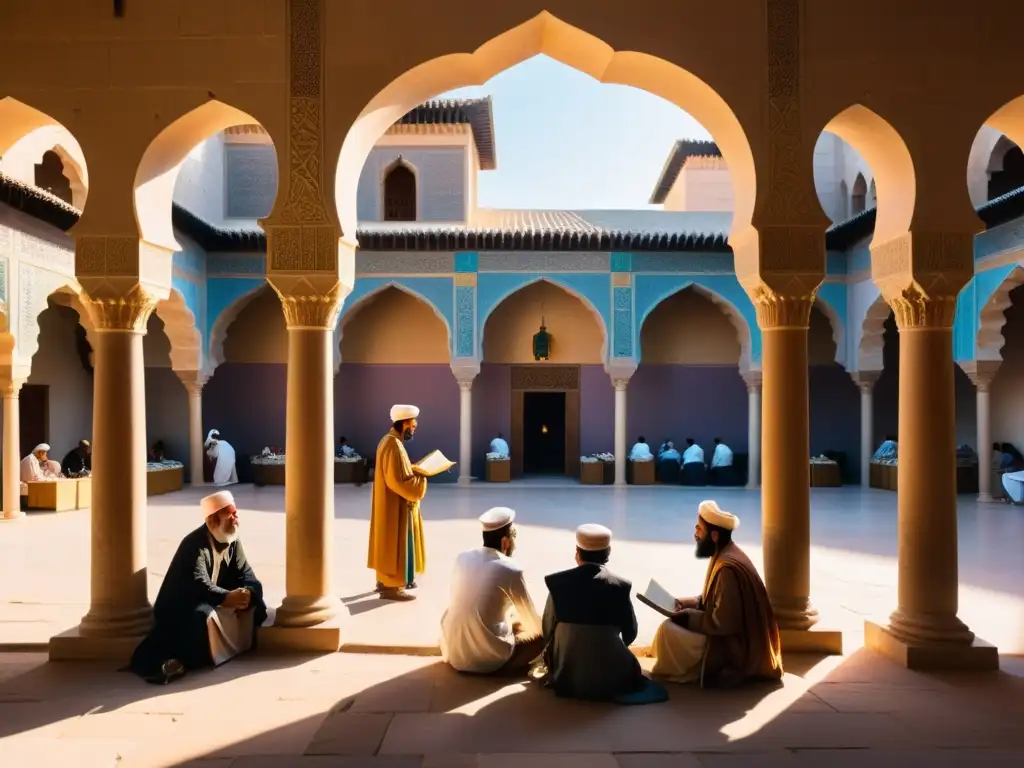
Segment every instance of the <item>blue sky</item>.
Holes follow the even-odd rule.
[[[663,99],[632,87],[603,84],[546,56],[537,56],[497,75],[483,86],[458,89],[442,95],[443,99],[491,95],[493,102],[498,169],[479,173],[479,203],[480,207],[550,209],[631,209],[659,207],[646,205],[673,143],[680,138],[711,138],[701,125],[689,115]]]

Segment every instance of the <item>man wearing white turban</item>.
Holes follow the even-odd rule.
[[[732,539],[732,534],[739,526],[739,519],[710,500],[700,503],[695,529],[696,557],[710,560],[701,596],[676,599],[676,614],[660,626],[653,641],[652,651],[656,658],[652,673],[680,683],[698,682],[703,686],[730,686],[754,679],[779,681],[783,673],[779,631],[763,581],[748,557]]]
[[[205,442],[207,454],[214,463],[213,484],[219,486],[225,486],[238,483],[238,479],[236,467],[236,454],[232,445],[221,438],[219,431],[211,428]]]
[[[221,664],[253,647],[257,630],[267,617],[261,582],[256,577],[238,537],[239,522],[233,496],[229,491],[221,491],[200,500],[204,522],[182,540],[167,570],[154,606],[154,628],[133,653],[131,669],[151,683],[168,683],[193,668]]]
[[[20,476],[21,482],[36,482],[53,480],[59,478],[61,470],[59,463],[48,458],[49,444],[41,443],[35,447],[31,453],[20,462]]]
[[[390,413],[391,428],[378,444],[375,462],[370,525],[368,567],[376,572],[377,589],[382,599],[397,600],[411,600],[415,598],[405,590],[415,587],[415,576],[425,571],[425,551],[422,521],[419,505],[427,490],[427,478],[414,472],[404,444],[412,440],[417,429],[419,410],[416,406],[399,404],[392,407]]]

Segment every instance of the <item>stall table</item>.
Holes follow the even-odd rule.
[[[825,462],[812,462],[810,465],[810,487],[839,487],[842,485],[839,465],[835,462],[823,463]]]
[[[78,505],[78,480],[70,479],[63,479],[59,480],[27,482],[27,509],[62,511],[75,510]]]
[[[368,471],[367,462],[364,458],[357,461],[335,461],[334,474],[334,482],[337,484],[365,484],[368,480]]]
[[[655,480],[655,469],[656,463],[654,460],[642,461],[634,461],[630,460],[627,465],[627,482],[634,485],[647,485],[654,484]]]
[[[511,478],[511,463],[510,459],[505,459],[501,460],[486,460],[485,482],[510,482]]]
[[[184,487],[184,467],[174,467],[172,468],[147,470],[147,496],[160,495],[180,490]]]
[[[280,485],[285,485],[285,463],[264,464],[252,462],[252,471],[253,483],[257,486]]]
[[[593,484],[600,485],[605,484],[605,466],[606,462],[600,461],[595,462],[580,462],[580,484]]]
[[[85,477],[77,478],[77,499],[76,503],[78,509],[91,508],[91,477]]]

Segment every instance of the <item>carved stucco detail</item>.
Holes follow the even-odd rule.
[[[511,371],[511,390],[578,390],[580,369],[576,366],[562,366],[528,365],[526,366],[512,366]]]
[[[809,328],[810,314],[818,289],[825,275],[825,247],[823,226],[786,226],[782,227],[764,227],[760,231],[751,229],[733,243],[737,278],[754,304],[759,328],[764,329],[789,327],[798,328]]]
[[[763,330],[786,328],[809,328],[811,311],[816,297],[816,287],[808,291],[795,283],[792,288],[796,290],[781,293],[776,291],[763,282],[749,294],[754,305],[759,328]]]
[[[319,329],[332,331],[336,328],[344,300],[349,292],[339,279],[332,282],[328,278],[303,279],[295,281],[276,279],[271,277],[270,282],[281,301],[287,328],[292,329]]]
[[[372,275],[377,274],[441,274],[452,273],[454,269],[454,255],[450,253],[442,253],[438,254],[409,252],[367,252],[359,251],[356,255],[356,274]]]
[[[312,225],[282,225],[267,222],[264,226],[267,236],[268,260],[269,272],[336,272],[338,265],[338,247],[340,231],[335,225],[329,223]]]
[[[83,280],[83,285],[86,289],[80,297],[96,330],[103,331],[130,331],[145,334],[148,321],[156,306],[157,298],[132,278],[107,278],[102,280]]]
[[[478,256],[478,272],[606,272],[610,270],[610,254],[593,252],[480,252]]]

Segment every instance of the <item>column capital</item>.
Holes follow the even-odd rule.
[[[857,386],[861,393],[870,395],[882,372],[874,370],[868,371],[851,371],[850,375],[852,379]]]
[[[326,272],[322,273],[277,275],[268,273],[268,280],[281,301],[287,328],[291,330],[302,329],[313,329],[333,331],[337,325],[343,303],[349,292],[336,273]]]
[[[451,370],[461,390],[470,392],[473,382],[480,371],[480,363],[476,359],[460,359],[451,363]]]
[[[157,298],[134,277],[114,277],[109,276],[101,278],[78,278],[84,289],[80,296],[96,331],[121,331],[145,334],[149,319],[156,307]]]
[[[988,392],[1001,364],[1001,361],[973,360],[958,362],[958,364],[974,385],[978,392]]]
[[[951,329],[954,321],[958,293],[974,274],[973,232],[912,232],[871,247],[872,276],[886,301],[893,309],[897,325],[901,330],[926,329]]]
[[[749,394],[762,391],[763,378],[762,371],[758,369],[750,369],[740,373],[745,383]]]
[[[613,378],[612,380],[613,388],[617,391],[626,391],[629,383],[629,378]]]
[[[185,370],[175,370],[174,372],[178,377],[189,394],[197,396],[200,395],[210,376],[203,371]]]

